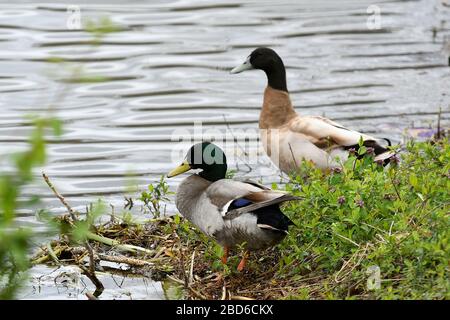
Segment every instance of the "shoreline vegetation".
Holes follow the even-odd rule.
[[[298,176],[292,176],[283,189],[306,199],[284,205],[283,210],[296,224],[282,243],[268,250],[251,253],[248,266],[242,273],[236,271],[240,248],[235,249],[227,265],[221,263],[222,248],[179,215],[169,216],[161,215],[162,203],[167,201],[168,188],[163,178],[141,195],[140,200],[147,205],[154,218],[139,223],[130,219],[130,202],[125,206],[122,217],[111,212],[109,221],[97,222],[106,210],[106,206],[100,203],[90,206],[82,220],[59,193],[44,173],[44,179],[69,213],[62,216],[45,218],[59,230],[59,237],[48,244],[42,246],[31,260],[31,264],[76,265],[96,286],[96,292],[85,294],[91,299],[101,298],[103,286],[95,275],[101,260],[129,266],[125,274],[149,277],[154,280],[161,281],[172,290],[174,299],[235,299],[239,300],[262,299],[450,299],[449,261],[450,257],[450,195],[450,145],[448,137],[440,136],[425,142],[409,141],[399,155],[398,162],[386,167],[373,163],[370,151],[363,147],[338,169],[326,174],[304,162]],[[115,268],[108,267],[112,273]]]

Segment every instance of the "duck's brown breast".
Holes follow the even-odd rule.
[[[292,105],[288,92],[283,91],[274,89],[269,86],[267,86],[264,92],[264,99],[259,121],[259,128],[262,129],[279,128],[287,124],[291,120],[297,116],[297,115]]]

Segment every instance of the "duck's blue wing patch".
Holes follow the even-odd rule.
[[[231,203],[228,209],[228,211],[235,209],[244,207],[249,205],[253,203],[252,202],[248,200],[243,198],[238,198],[240,199],[237,199],[232,202]]]

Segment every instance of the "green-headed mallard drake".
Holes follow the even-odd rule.
[[[254,182],[247,181],[241,182],[224,178],[227,171],[226,155],[219,147],[209,142],[202,142],[192,146],[188,152],[183,163],[168,174],[169,178],[183,173],[192,169],[202,169],[198,174],[193,174],[182,181],[177,190],[176,199],[176,206],[180,213],[208,236],[214,239],[224,247],[224,255],[221,260],[226,264],[229,248],[244,244],[246,250],[254,250],[263,249],[277,244],[286,236],[291,220],[282,213],[279,207],[281,203],[298,198],[283,192],[272,190]],[[237,270],[242,271],[245,265],[247,251],[245,251],[242,259]]]
[[[243,64],[231,70],[232,74],[254,69],[264,70],[268,79],[268,84],[265,90],[262,110],[260,114],[259,125],[261,132],[261,138],[266,152],[284,173],[290,173],[297,170],[302,159],[309,160],[321,169],[328,169],[339,165],[335,157],[345,161],[352,149],[358,150],[360,138],[364,140],[363,144],[375,155],[374,160],[386,164],[394,154],[381,144],[382,140],[390,145],[389,139],[379,139],[347,128],[326,118],[318,116],[300,116],[293,108],[286,84],[286,71],[282,60],[274,50],[267,48],[256,48]]]

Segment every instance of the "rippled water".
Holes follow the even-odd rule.
[[[450,3],[444,0],[397,1],[376,1],[381,10],[381,29],[370,30],[367,26],[367,9],[373,0],[319,1],[195,1],[133,1],[122,6],[119,2],[101,0],[92,5],[79,2],[83,19],[107,16],[125,30],[106,36],[96,48],[89,43],[91,36],[85,32],[67,29],[67,4],[42,4],[25,1],[0,4],[0,140],[0,154],[5,155],[24,148],[31,127],[24,115],[44,113],[50,104],[56,103],[58,116],[64,121],[64,135],[60,138],[48,137],[50,158],[44,170],[74,207],[82,207],[100,197],[117,204],[123,204],[123,194],[131,183],[143,189],[173,167],[171,156],[173,149],[181,145],[172,139],[174,129],[192,130],[193,122],[202,121],[203,129],[218,129],[222,135],[234,129],[256,128],[266,80],[262,72],[256,71],[231,76],[227,71],[242,62],[256,46],[271,46],[281,55],[287,68],[288,85],[296,110],[303,114],[324,115],[355,129],[400,141],[403,130],[411,126],[428,126],[436,121],[438,108],[442,108],[442,124],[448,126],[450,118],[450,68],[447,63],[450,50],[444,39],[450,38]],[[60,205],[41,180],[36,170],[37,182],[27,188],[25,196],[39,194],[45,199],[42,205],[58,213]],[[267,182],[278,180],[278,172],[264,155],[249,175]],[[108,80],[100,83],[67,82],[75,66],[81,66],[86,75],[101,75]],[[42,225],[35,221],[33,208],[24,208],[20,216],[22,223],[40,229]],[[27,298],[53,297],[59,294],[28,293]],[[54,56],[70,61],[62,65],[49,62]],[[255,134],[249,145],[256,151],[259,146]],[[169,180],[173,190],[180,179]],[[153,298],[158,290],[150,290],[148,298]]]

